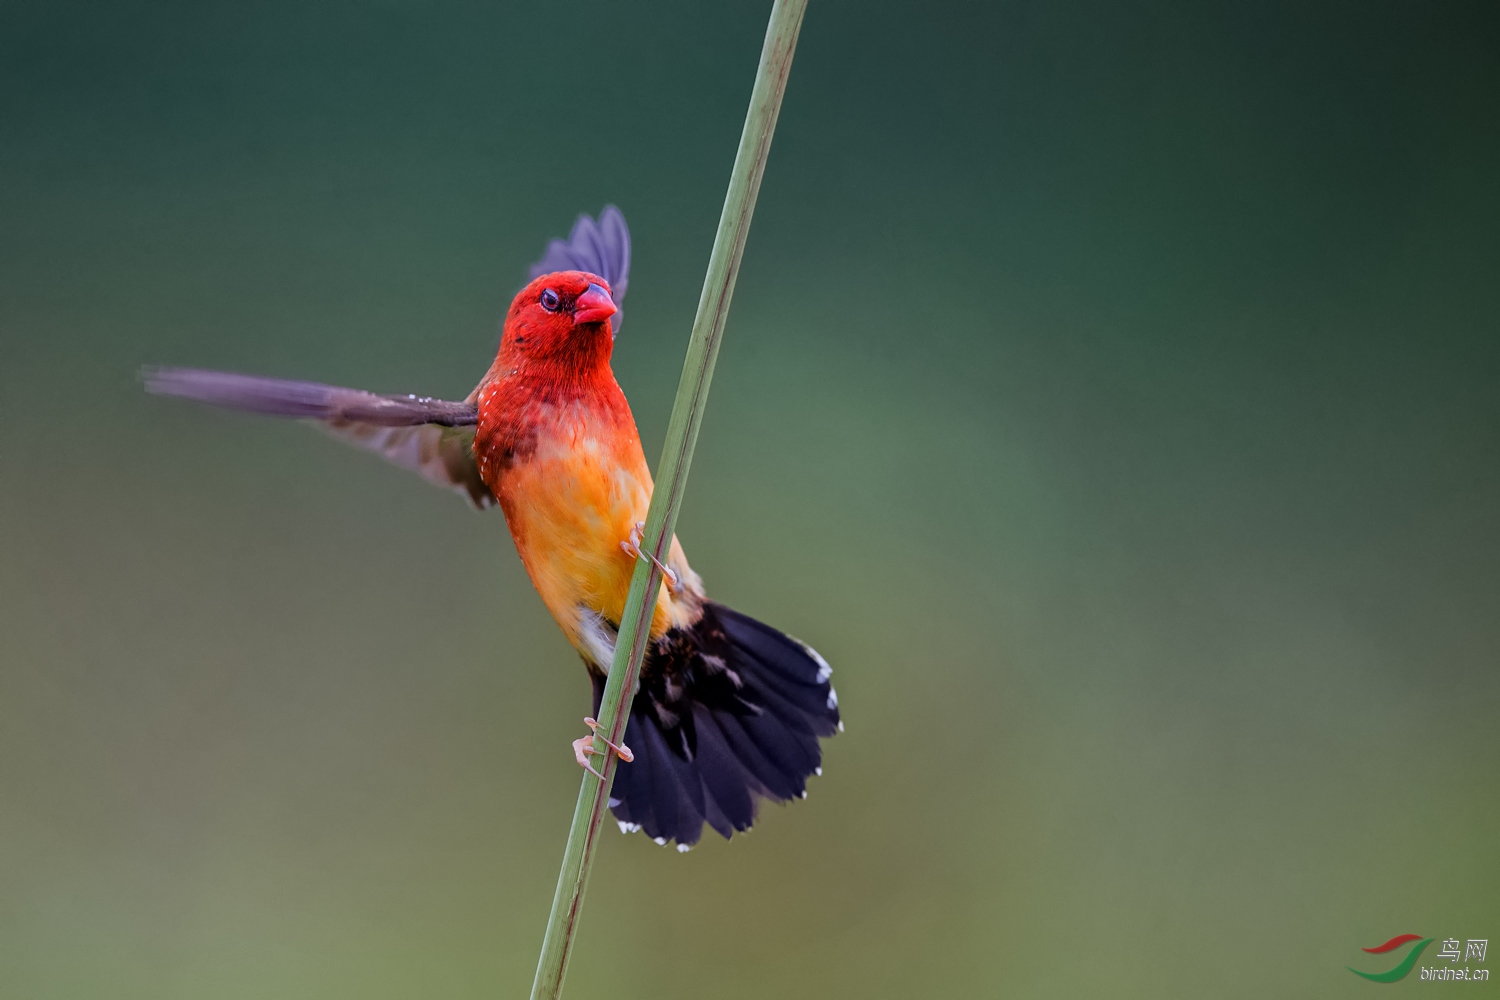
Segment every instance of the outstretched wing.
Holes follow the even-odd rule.
[[[142,373],[147,391],[260,414],[317,420],[330,434],[420,474],[433,483],[456,490],[481,509],[494,505],[496,500],[480,476],[473,454],[474,427],[478,410],[473,402],[455,402],[411,395],[386,395],[322,384],[187,368],[146,368]]]
[[[529,280],[554,271],[579,270],[599,275],[609,282],[614,301],[618,307],[623,301],[628,285],[631,252],[629,231],[622,213],[615,205],[607,205],[601,212],[597,221],[585,214],[578,217],[567,240],[551,240],[542,258],[529,269]],[[618,333],[622,313],[617,313],[610,319],[612,332]]]
[[[392,427],[341,419],[322,421],[321,426],[336,438],[380,455],[392,463],[416,472],[435,485],[451,488],[464,495],[477,510],[496,505],[496,499],[481,477],[473,450],[475,431],[473,426],[446,426],[435,424]]]
[[[169,367],[145,367],[141,372],[147,391],[259,414],[325,420],[341,419],[392,427],[429,423],[447,426],[461,426],[477,424],[477,406],[470,402],[454,402],[412,395],[386,395],[318,383],[278,379],[212,370]]]

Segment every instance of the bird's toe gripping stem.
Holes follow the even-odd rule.
[[[644,522],[634,522],[629,539],[620,543],[620,548],[634,559],[646,558],[662,571],[670,592],[675,595],[682,593],[682,586],[680,578],[676,571],[663,563],[653,555],[642,550],[640,546],[644,531]]]
[[[587,755],[607,755],[612,750],[623,762],[633,762],[633,753],[627,745],[613,743],[600,732],[601,726],[596,720],[586,716],[583,721],[592,730],[591,734],[574,741],[572,745],[577,763],[602,781],[605,777],[587,761]],[[602,751],[594,748],[593,742],[596,735],[609,749]]]

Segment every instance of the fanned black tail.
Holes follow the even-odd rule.
[[[829,666],[816,651],[779,631],[721,605],[708,602],[701,620],[689,629],[671,631],[650,649],[624,738],[635,759],[617,766],[610,805],[623,830],[641,830],[660,844],[674,839],[684,851],[700,839],[704,822],[726,838],[753,825],[758,798],[782,801],[805,796],[805,778],[822,771],[819,739],[842,729]],[[596,713],[602,697],[604,678],[594,675],[594,705]]]

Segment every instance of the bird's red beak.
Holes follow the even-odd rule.
[[[576,301],[573,315],[575,323],[588,323],[604,321],[616,313],[618,309],[608,291],[598,284],[591,283],[586,290]]]

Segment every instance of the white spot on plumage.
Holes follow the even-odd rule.
[[[817,683],[823,683],[831,677],[832,669],[825,659],[814,649],[809,645],[793,638],[808,656],[818,664],[819,669],[816,677]]]
[[[838,708],[838,699],[836,691],[831,688],[827,700],[827,708],[831,710]]]
[[[613,661],[617,634],[596,611],[586,608],[579,608],[578,613],[579,630],[581,641],[594,661],[595,666],[607,674]]]
[[[843,732],[845,727],[843,722],[844,721],[840,720],[837,726],[838,732]]]
[[[667,842],[666,838],[662,837],[653,838],[655,843],[660,846],[665,846]]]
[[[822,776],[823,770],[820,765],[813,770],[816,776]]]
[[[691,850],[691,846],[686,844],[679,843],[677,846],[678,853],[686,853]]]

